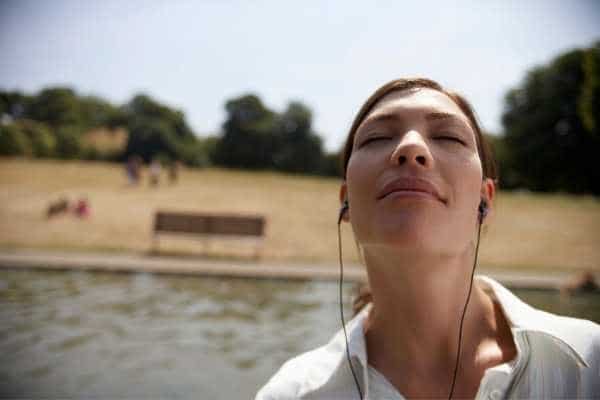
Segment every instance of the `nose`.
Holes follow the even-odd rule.
[[[394,149],[390,158],[390,162],[395,165],[405,165],[428,169],[433,168],[433,158],[426,142],[420,133],[414,130],[411,130],[403,135]]]

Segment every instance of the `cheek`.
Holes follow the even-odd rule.
[[[372,157],[366,157],[365,154],[355,154],[350,158],[347,171],[346,180],[348,191],[348,198],[350,206],[349,214],[351,223],[356,237],[360,239],[367,234],[364,230],[370,226],[369,221],[372,221],[372,216],[376,190],[375,186],[378,168],[377,163]]]
[[[353,154],[349,161],[346,178],[348,189],[348,195],[350,203],[355,203],[356,206],[360,206],[364,202],[374,197],[376,179],[380,169],[380,161],[375,157],[363,152]]]
[[[460,226],[464,229],[471,229],[476,217],[478,207],[481,197],[481,187],[483,179],[482,174],[481,164],[477,155],[456,160],[455,168],[442,168],[441,171],[444,176],[444,180],[450,184],[451,192],[449,201],[451,218],[455,221],[451,224],[457,228]]]
[[[461,152],[453,153],[438,151],[433,154],[435,158],[438,170],[442,177],[446,178],[447,181],[458,187],[462,187],[476,185],[478,193],[483,178],[481,162],[476,152]]]

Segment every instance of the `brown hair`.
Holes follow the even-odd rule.
[[[468,119],[474,132],[479,156],[482,165],[483,177],[492,179],[497,183],[498,177],[496,164],[490,147],[483,134],[474,112],[471,106],[466,99],[459,94],[444,88],[439,84],[432,80],[424,78],[406,78],[391,81],[378,88],[366,101],[362,106],[356,116],[352,124],[345,143],[343,151],[342,165],[343,177],[345,180],[349,160],[352,153],[355,134],[358,128],[368,114],[381,99],[388,94],[395,91],[414,90],[424,88],[432,89],[440,92],[444,94],[454,101]],[[372,295],[368,283],[361,283],[355,289],[355,296],[353,300],[353,309],[355,315],[367,304],[372,301]]]
[[[366,116],[383,97],[392,92],[425,88],[436,90],[446,95],[455,102],[468,119],[475,135],[479,156],[482,166],[483,176],[497,181],[497,170],[495,161],[490,148],[482,132],[474,112],[467,100],[457,93],[447,90],[435,81],[424,78],[406,78],[391,81],[378,88],[366,101],[361,107],[352,124],[345,143],[343,151],[342,165],[343,177],[345,180],[349,160],[352,153],[355,134],[358,128]]]

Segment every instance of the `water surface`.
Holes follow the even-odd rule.
[[[254,394],[283,362],[292,356],[323,344],[340,328],[337,285],[331,282],[231,279],[175,276],[64,271],[1,270],[0,278],[0,396],[5,397],[48,398],[195,398],[218,399],[252,398]],[[600,321],[600,295],[591,295],[561,298],[558,293],[543,291],[517,291],[517,295],[534,306],[554,312]],[[351,286],[345,286],[345,298],[350,300]]]

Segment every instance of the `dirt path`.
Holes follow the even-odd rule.
[[[248,260],[213,260],[198,258],[184,258],[131,253],[117,253],[111,254],[22,250],[5,250],[0,252],[0,268],[12,269],[33,268],[52,270],[85,270],[119,272],[139,272],[204,276],[216,276],[242,278],[333,280],[339,279],[339,266],[331,264],[311,264],[263,262]],[[557,289],[574,275],[572,271],[549,271],[530,270],[524,271],[481,268],[478,272],[496,279],[508,287],[517,288]],[[345,264],[344,279],[348,282],[357,282],[365,280],[366,276],[364,269],[358,264]]]

